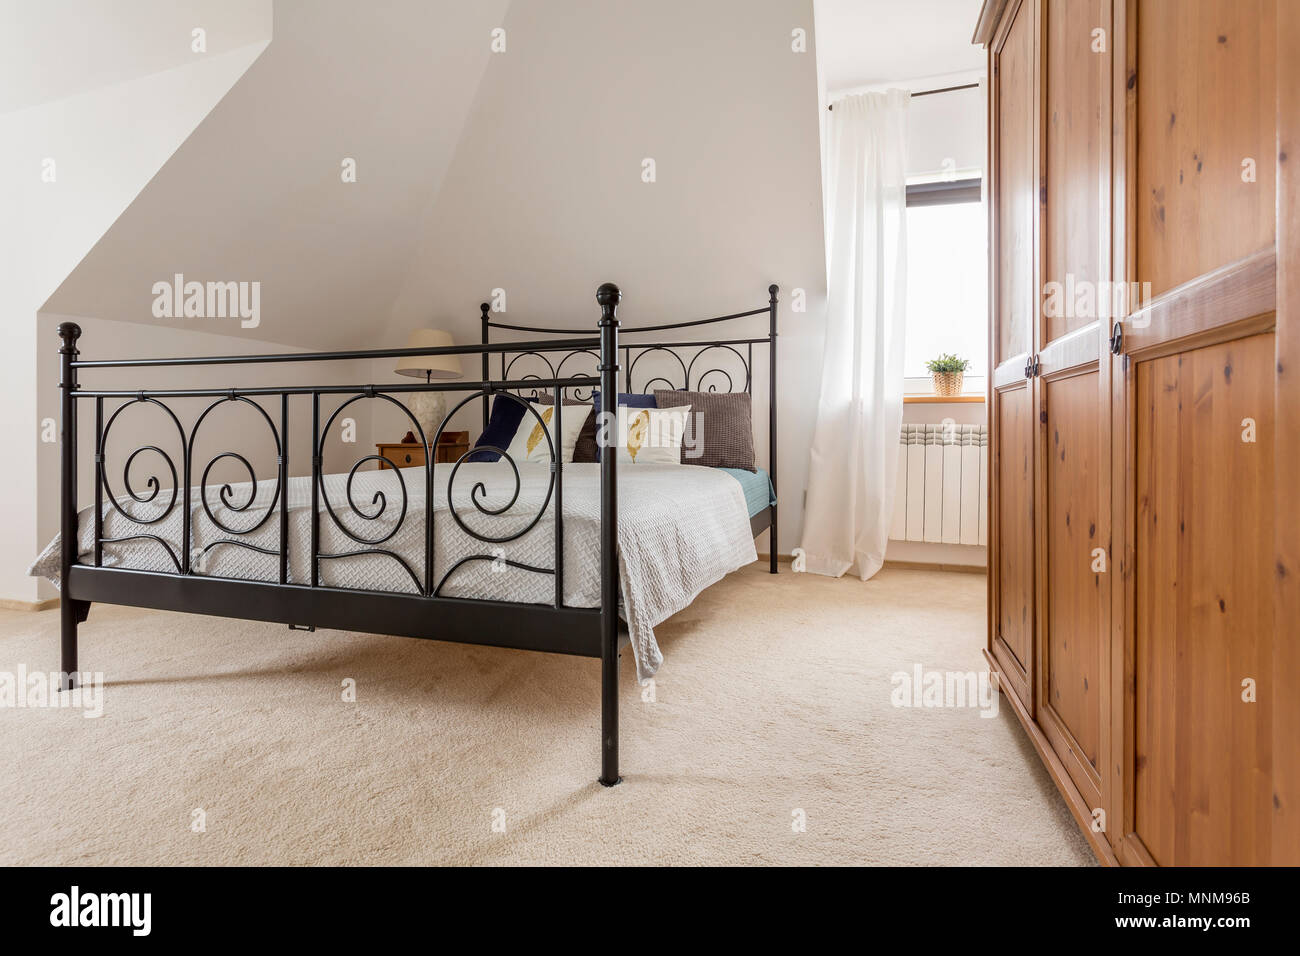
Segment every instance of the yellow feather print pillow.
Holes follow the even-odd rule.
[[[590,410],[581,406],[564,406],[561,416],[561,434],[557,440],[555,430],[555,406],[530,403],[530,408],[538,413],[535,417],[531,411],[526,411],[507,450],[508,455],[516,462],[551,462],[551,444],[557,445],[562,454],[562,462],[572,463],[578,435]],[[547,442],[547,435],[551,437],[551,443]]]
[[[686,405],[670,408],[631,408],[619,405],[618,462],[633,464],[680,464],[682,444],[691,406]]]

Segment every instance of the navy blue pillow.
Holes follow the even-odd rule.
[[[633,408],[657,408],[657,403],[654,394],[628,393],[618,393],[617,398],[618,405]],[[599,427],[601,408],[601,393],[593,388],[592,397],[595,420],[599,432]],[[601,449],[598,442],[597,449],[597,461],[600,460]]]
[[[493,397],[488,424],[475,443],[475,449],[485,446],[493,446],[507,450],[525,414],[525,406],[520,402],[498,394]],[[496,462],[501,457],[499,452],[490,450],[472,451],[466,460],[470,462]]]

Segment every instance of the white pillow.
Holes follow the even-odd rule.
[[[562,463],[572,463],[577,439],[590,410],[580,406],[565,406],[561,418],[561,435],[557,443],[555,433],[555,406],[529,403],[530,408],[536,411],[544,424],[552,442],[559,447]],[[542,431],[542,426],[530,411],[525,411],[523,417],[507,450],[508,455],[516,462],[551,462],[550,447]]]
[[[691,409],[690,405],[667,408],[631,408],[620,405],[618,409],[618,462],[633,464],[648,464],[661,463],[680,464],[682,444]]]

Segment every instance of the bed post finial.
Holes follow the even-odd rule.
[[[769,301],[771,305],[775,305],[778,300],[779,286],[776,284],[771,284],[768,289],[770,297]]]
[[[608,788],[621,782],[618,770],[618,696],[619,638],[617,609],[619,600],[617,513],[617,431],[618,322],[616,311],[622,294],[616,285],[606,282],[598,288],[596,298],[601,307],[599,376],[602,395],[602,421],[596,422],[600,461],[600,529],[601,619],[600,623],[601,669],[601,708],[602,762],[599,782]]]
[[[613,283],[607,282],[598,287],[596,298],[602,309],[602,319],[612,318],[617,306],[621,300],[621,290]]]

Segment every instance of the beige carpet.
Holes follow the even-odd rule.
[[[888,570],[867,584],[789,572],[771,578],[756,565],[714,586],[657,632],[665,657],[652,704],[633,683],[630,656],[623,661],[622,786],[598,786],[598,661],[341,632],[301,633],[266,624],[96,606],[82,629],[82,668],[105,673],[104,715],[91,720],[72,710],[0,709],[0,864],[423,864],[427,863],[862,864],[1087,864],[1093,857],[1007,705],[991,720],[972,709],[904,709],[891,706],[891,673],[913,668],[969,671],[982,667],[984,578],[966,574]],[[58,612],[0,612],[0,671],[57,669]],[[356,703],[341,701],[344,678],[356,680]],[[805,833],[791,829],[796,810],[807,816]],[[204,811],[204,832],[192,830],[195,809]]]

